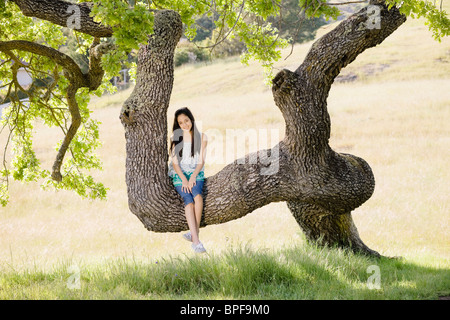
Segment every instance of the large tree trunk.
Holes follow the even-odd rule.
[[[367,27],[368,9],[364,8],[345,20],[333,30],[315,42],[304,61],[295,72],[283,70],[273,80],[273,94],[275,102],[284,116],[286,127],[286,137],[270,150],[262,150],[230,163],[215,175],[206,178],[202,226],[227,222],[241,217],[271,202],[284,201],[309,239],[327,244],[348,247],[367,254],[378,255],[361,241],[351,216],[351,211],[363,204],[372,195],[375,183],[371,169],[364,160],[352,155],[335,153],[329,146],[330,120],[327,108],[327,97],[332,83],[342,68],[352,61],[363,51],[380,43],[407,19],[394,7],[390,11],[384,4],[377,4],[380,9],[380,29]],[[173,57],[175,47],[181,35],[182,25],[179,15],[172,11],[160,11],[155,16],[155,33],[150,36],[148,45],[140,47],[136,85],[134,91],[124,104],[120,116],[125,129],[127,159],[126,164],[126,180],[128,188],[129,208],[142,222],[148,230],[159,232],[179,232],[188,228],[184,213],[183,202],[176,192],[167,174],[168,154],[167,114],[173,82]],[[268,154],[272,160],[269,164],[262,155]]]

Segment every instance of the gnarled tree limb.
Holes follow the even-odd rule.
[[[13,50],[17,50],[29,52],[35,54],[46,57],[50,59],[64,68],[77,82],[79,86],[86,86],[87,84],[85,77],[77,63],[69,56],[53,48],[29,41],[23,40],[13,40],[9,41],[0,41],[0,51]]]
[[[72,3],[61,0],[12,0],[20,9],[25,16],[34,17],[42,19],[63,27],[69,27],[68,22],[75,18],[79,19],[79,23],[77,23],[77,31],[94,36],[99,38],[104,37],[111,37],[113,32],[112,28],[101,24],[94,21],[90,14],[93,3],[88,2],[78,3]],[[78,14],[78,11],[73,10],[74,7],[79,8],[79,16],[73,17]]]
[[[15,50],[24,51],[49,58],[57,64],[63,67],[65,77],[69,80],[69,85],[67,89],[66,98],[71,116],[71,124],[68,130],[65,134],[62,145],[59,149],[52,168],[52,179],[56,181],[62,181],[62,176],[60,170],[64,157],[81,123],[81,117],[75,96],[78,89],[82,87],[86,87],[93,91],[99,87],[103,79],[104,71],[101,66],[101,56],[107,51],[112,49],[111,44],[100,43],[99,39],[95,38],[90,48],[90,61],[88,73],[83,73],[77,63],[69,56],[53,48],[32,42],[23,40],[0,41],[0,51],[4,52],[15,61],[12,75],[16,74],[17,70],[13,71],[22,65],[20,59],[13,54],[10,50]],[[13,81],[18,88],[29,95],[33,94],[22,88],[17,81]],[[49,96],[50,92],[48,91],[45,96]]]

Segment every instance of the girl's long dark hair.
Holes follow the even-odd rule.
[[[190,120],[192,122],[192,126],[190,131],[192,139],[191,152],[191,157],[194,157],[195,153],[200,153],[201,145],[201,135],[197,128],[194,117],[191,111],[187,107],[176,110],[174,118],[173,127],[173,135],[171,139],[170,154],[173,155],[173,149],[177,157],[178,161],[180,162],[182,156],[182,152],[184,144],[183,139],[183,131],[179,125],[178,120],[178,115],[182,114],[186,115]]]

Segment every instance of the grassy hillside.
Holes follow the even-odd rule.
[[[205,257],[193,257],[188,243],[182,240],[180,233],[159,234],[148,232],[127,207],[125,176],[125,144],[124,133],[118,117],[121,105],[132,89],[91,101],[94,117],[102,122],[100,136],[104,143],[100,151],[105,170],[95,174],[110,188],[107,201],[86,201],[69,192],[44,192],[35,184],[24,185],[11,182],[11,203],[0,211],[0,298],[156,298],[160,297],[261,298],[375,298],[386,299],[431,298],[450,293],[450,230],[449,226],[450,194],[448,160],[450,156],[450,38],[439,43],[433,40],[423,21],[410,20],[379,46],[369,49],[341,72],[341,76],[351,75],[356,81],[335,83],[329,95],[328,106],[332,124],[331,146],[337,151],[355,154],[365,159],[372,167],[377,182],[373,197],[354,212],[354,219],[362,238],[368,246],[387,256],[403,256],[406,260],[374,262],[339,251],[324,251],[309,247],[285,203],[272,203],[238,220],[201,229],[201,238],[210,255]],[[237,58],[205,64],[184,66],[176,70],[175,83],[168,119],[170,129],[174,110],[187,105],[202,124],[202,131],[219,133],[209,146],[211,151],[228,129],[277,129],[281,140],[284,135],[284,121],[272,98],[270,88],[264,85],[262,70],[256,62],[244,67]],[[55,157],[56,131],[37,126],[36,149],[44,167],[50,168]],[[276,69],[294,69],[301,63],[312,42],[286,49]],[[381,265],[383,290],[366,290],[367,267],[372,264]],[[80,265],[83,290],[67,290],[68,265]],[[153,283],[145,282],[141,288],[137,284],[155,272],[155,279],[166,285],[166,291],[158,291]],[[206,165],[206,176],[213,175],[226,164],[217,161]],[[245,258],[254,255],[264,263],[257,268]],[[248,142],[245,152],[257,150],[260,145]],[[241,277],[233,271],[246,269],[250,270]],[[319,36],[334,26],[328,25],[319,31]],[[250,251],[234,253],[242,245]],[[156,260],[162,269],[155,271]],[[279,142],[268,140],[269,146]],[[239,261],[233,266],[233,256]],[[1,146],[6,137],[0,136]],[[175,279],[174,273],[183,276]]]

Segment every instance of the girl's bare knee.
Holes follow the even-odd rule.
[[[184,207],[187,208],[193,208],[194,206],[194,202],[192,202],[188,204]]]

